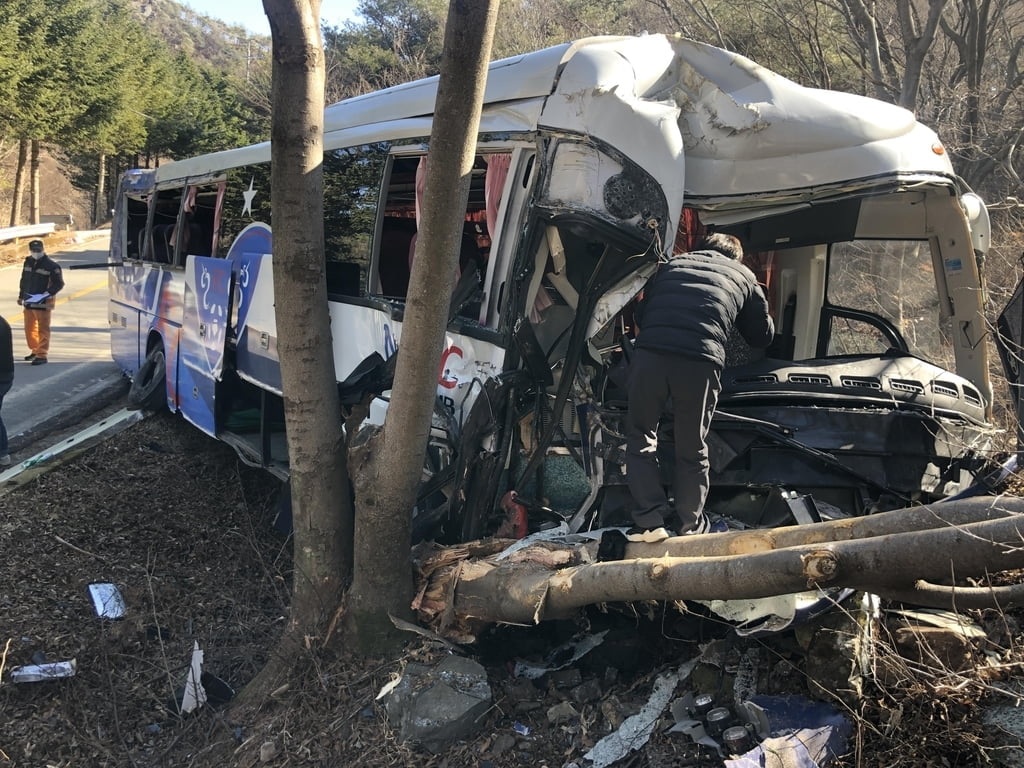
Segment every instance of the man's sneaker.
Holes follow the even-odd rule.
[[[633,542],[656,543],[672,537],[676,536],[675,532],[663,526],[651,529],[647,529],[637,526],[633,526],[627,530],[626,537],[628,541]]]
[[[34,353],[30,353],[24,357],[25,362],[26,361],[31,361],[35,360],[36,356]]]
[[[47,358],[41,357],[35,357],[30,364],[34,366],[46,364],[48,362]]]
[[[12,460],[10,454],[4,454],[0,456],[0,466],[4,466],[4,467],[12,465]]]

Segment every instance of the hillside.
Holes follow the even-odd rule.
[[[130,0],[130,5],[147,26],[164,39],[173,50],[180,51],[192,59],[200,61],[218,71],[224,72],[240,80],[245,80],[247,61],[253,56],[270,50],[270,37],[253,34],[241,26],[231,25],[197,12],[186,5],[172,0]],[[253,14],[263,14],[258,0],[253,2]]]

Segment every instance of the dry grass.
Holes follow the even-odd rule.
[[[241,465],[229,450],[169,414],[147,419],[39,480],[0,498],[0,550],[4,553],[0,602],[0,651],[5,668],[28,663],[36,651],[54,660],[77,658],[78,674],[63,682],[0,686],[0,768],[286,766],[561,766],[576,760],[646,701],[658,674],[678,665],[712,643],[726,663],[700,666],[693,683],[729,699],[736,658],[754,658],[759,693],[826,696],[805,675],[807,628],[756,641],[734,638],[723,624],[657,606],[594,609],[572,622],[549,622],[534,629],[495,629],[469,650],[486,667],[495,701],[474,737],[437,756],[398,742],[375,695],[410,661],[430,662],[448,650],[414,635],[401,658],[359,659],[320,648],[315,640],[294,660],[292,681],[242,718],[221,705],[180,717],[170,705],[184,677],[194,641],[205,651],[205,668],[236,688],[243,686],[273,653],[290,597],[290,539],[272,529],[278,487],[268,476]],[[868,676],[861,701],[847,712],[857,727],[843,766],[989,766],[994,730],[981,724],[982,707],[1008,701],[1003,689],[1020,670],[1022,641],[1018,617],[1009,611],[973,614],[987,634],[983,645],[970,650],[970,666],[952,670],[941,653],[909,655],[889,622],[875,635],[874,677]],[[509,663],[517,659],[537,660],[575,633],[609,630],[605,642],[571,667],[579,673],[545,678],[537,685],[510,675]],[[681,736],[658,728],[646,747],[620,764],[631,766],[710,766],[722,763]],[[96,618],[85,588],[91,581],[115,582],[128,601],[129,615],[116,623]],[[552,725],[547,710],[565,700],[580,714],[572,723]]]

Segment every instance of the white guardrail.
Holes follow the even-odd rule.
[[[56,224],[52,222],[34,225],[27,225],[14,227],[0,228],[0,243],[16,241],[24,238],[49,235],[55,232]]]

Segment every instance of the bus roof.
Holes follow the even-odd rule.
[[[653,174],[672,202],[687,198],[691,203],[712,208],[748,207],[754,199],[786,201],[867,188],[894,179],[933,180],[948,184],[956,176],[937,136],[905,109],[863,96],[804,87],[735,53],[675,35],[649,35],[632,37],[593,37],[493,62],[489,69],[480,131],[501,133],[547,129],[595,138],[615,147]],[[353,146],[368,141],[428,136],[439,80],[434,76],[342,101],[325,108],[325,147]],[[222,169],[270,159],[268,142],[167,164],[158,169],[157,180],[197,177]]]

